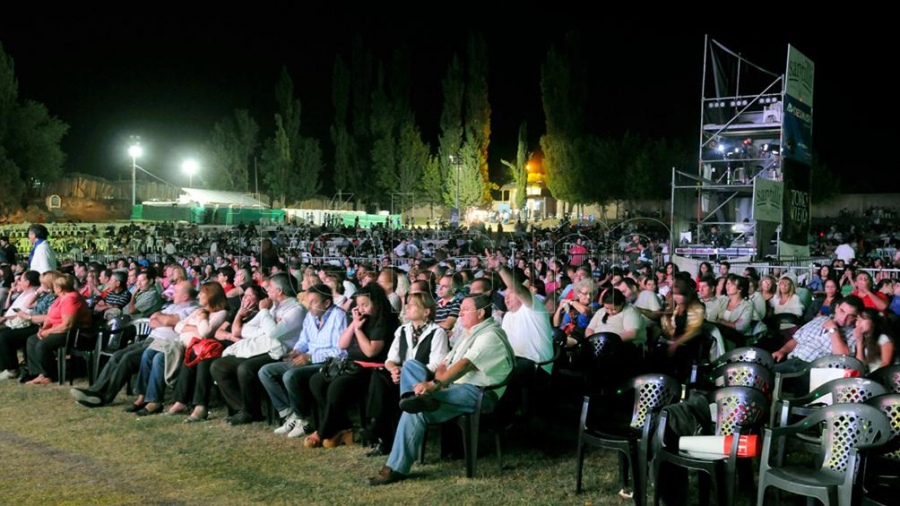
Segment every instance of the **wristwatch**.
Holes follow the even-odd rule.
[[[445,385],[442,381],[435,379],[433,382],[435,386],[436,389],[439,390],[445,388],[446,384]]]
[[[833,328],[833,327],[826,330],[828,333],[833,335],[834,334],[837,332],[836,328]]]

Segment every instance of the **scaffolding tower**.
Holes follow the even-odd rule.
[[[759,180],[782,181],[781,145],[784,137],[782,116],[785,88],[785,74],[771,72],[751,62],[707,36],[704,40],[704,57],[700,120],[698,164],[695,174],[673,169],[672,180],[671,215],[673,220],[672,241],[676,254],[691,257],[761,257],[770,253],[770,244],[777,229],[773,224],[759,224],[754,217],[754,188]]]

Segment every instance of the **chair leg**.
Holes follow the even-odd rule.
[[[647,469],[648,465],[646,448],[642,447],[644,445],[639,445],[637,458],[632,459],[633,471],[632,469],[634,483],[633,492],[634,501],[637,506],[646,506],[647,482]],[[637,465],[634,465],[635,461]]]
[[[576,493],[582,493],[582,479],[583,469],[585,450],[585,446],[583,442],[579,439],[577,450],[576,478]]]
[[[463,422],[464,423],[463,434],[463,445],[466,463],[466,474],[468,478],[474,477],[476,468],[479,433],[479,418],[477,413],[465,415]]]

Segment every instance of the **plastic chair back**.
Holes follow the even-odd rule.
[[[716,404],[716,435],[733,435],[739,433],[742,428],[758,427],[768,419],[769,402],[765,394],[758,389],[752,387],[738,386],[731,386],[718,389],[712,393]]]
[[[895,364],[890,366],[880,368],[869,374],[867,377],[872,380],[877,381],[887,388],[891,392],[896,393],[900,393],[900,364]]]
[[[858,371],[861,376],[865,374],[867,370],[867,366],[862,362],[854,357],[843,355],[829,355],[819,358],[810,363],[809,369],[816,368],[834,368],[849,369]]]
[[[658,412],[661,408],[678,400],[682,394],[681,384],[673,377],[661,374],[644,374],[631,379],[631,386],[635,391],[634,409],[630,426],[635,429],[639,429],[649,422],[654,413]]]
[[[727,352],[716,361],[715,365],[719,366],[724,364],[737,362],[754,363],[770,369],[774,369],[774,360],[770,352],[758,347],[740,347]]]
[[[621,337],[617,334],[610,332],[600,332],[587,337],[588,347],[589,354],[596,358],[617,353],[622,345]]]
[[[754,388],[770,396],[772,392],[774,384],[774,372],[770,369],[757,363],[749,362],[734,362],[721,365],[712,371],[710,375],[710,382],[719,387],[747,387]]]
[[[821,471],[842,481],[844,474],[848,469],[854,454],[853,449],[864,449],[884,444],[891,436],[891,428],[885,415],[877,408],[864,404],[838,403],[815,411],[801,422],[805,427],[823,423],[823,435],[821,439],[822,458]]]
[[[887,393],[868,399],[865,403],[878,409],[888,418],[891,429],[891,445],[895,447],[900,446],[900,393]],[[900,462],[900,447],[883,453],[883,457]]]

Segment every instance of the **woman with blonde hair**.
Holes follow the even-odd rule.
[[[800,320],[803,316],[804,310],[800,297],[796,294],[795,285],[792,277],[788,274],[783,274],[778,282],[777,293],[770,299],[769,303],[771,307],[771,314],[778,326],[777,330],[773,325],[772,330],[780,333],[785,340],[789,339],[800,324]],[[787,318],[779,315],[791,315],[795,318]]]
[[[42,325],[35,335],[29,337],[26,345],[29,371],[33,377],[27,384],[36,385],[45,385],[53,383],[57,378],[57,365],[54,352],[66,345],[67,335],[71,328],[88,328],[92,322],[91,311],[83,297],[75,291],[75,279],[73,275],[64,274],[53,278],[53,289],[57,296],[48,311],[47,316]]]

